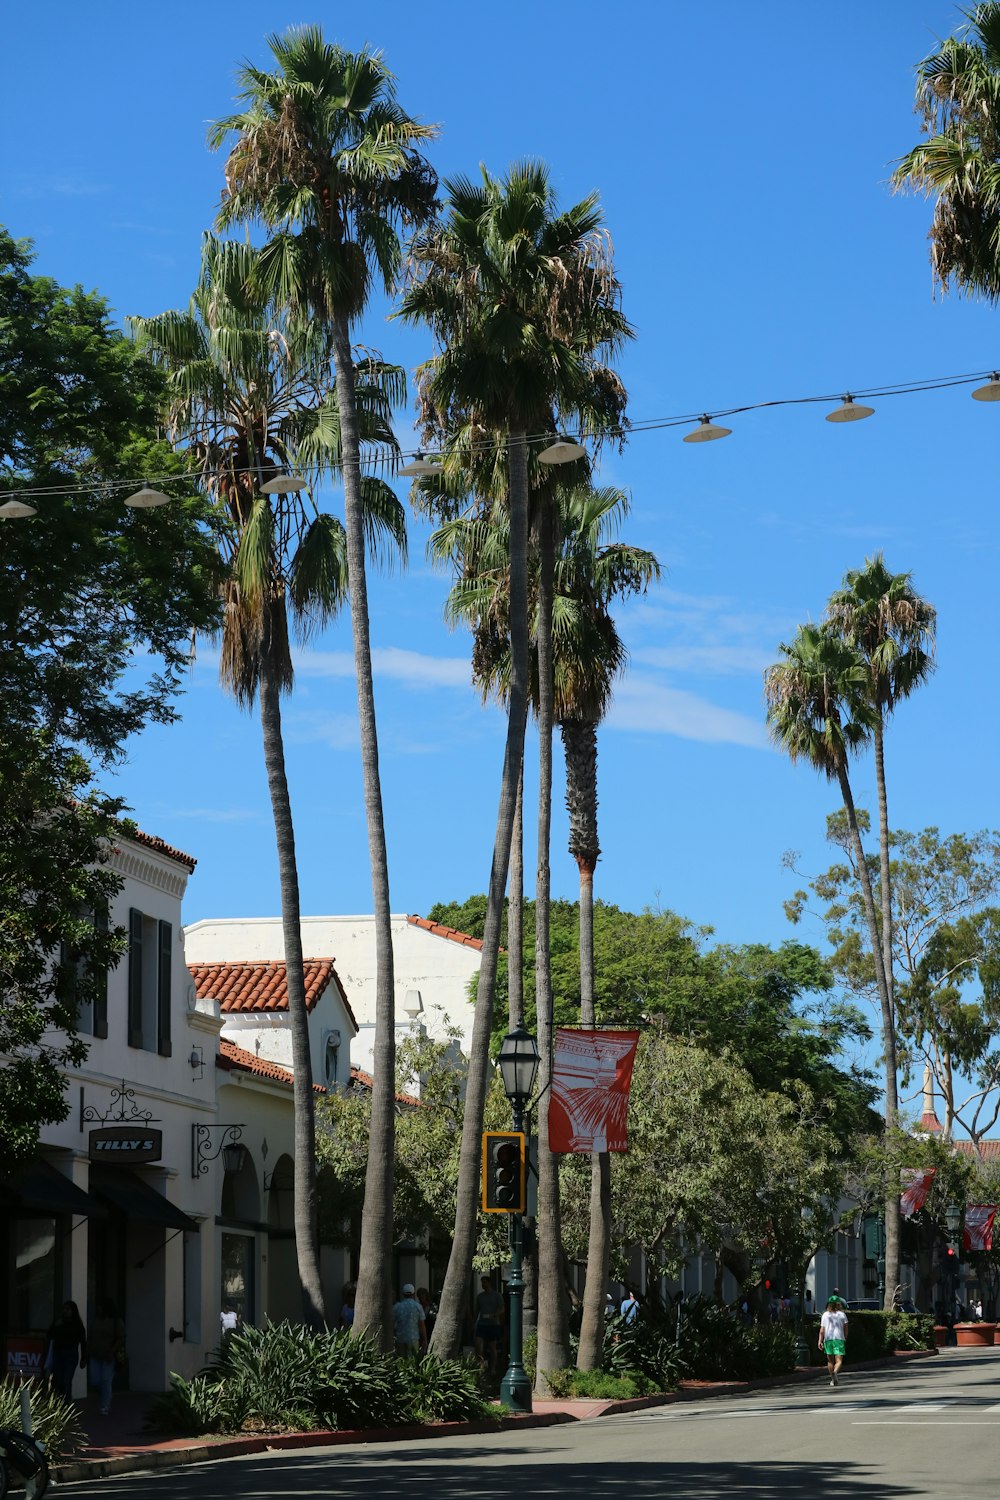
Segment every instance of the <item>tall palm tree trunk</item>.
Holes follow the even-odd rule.
[[[564,743],[567,782],[566,799],[570,817],[570,844],[579,868],[579,937],[581,992],[580,1018],[582,1027],[596,1026],[594,948],[593,881],[599,850],[597,827],[597,725],[589,721],[567,720],[560,725]],[[581,1369],[600,1369],[603,1360],[605,1309],[610,1262],[611,1188],[610,1152],[593,1153],[586,1275],[577,1365]]]
[[[508,1025],[511,1032],[524,1022],[523,973],[523,908],[524,888],[523,865],[523,794],[524,784],[522,755],[522,765],[517,788],[510,860],[507,933],[508,939]]]
[[[315,1169],[315,1118],[300,920],[300,900],[293,826],[284,757],[279,690],[271,643],[271,618],[261,659],[258,690],[265,763],[273,817],[278,858],[289,1024],[292,1044],[293,1074],[294,1152],[293,1221],[298,1271],[302,1292],[304,1321],[312,1328],[321,1328],[326,1319],[320,1272]]]
[[[855,806],[846,766],[842,764],[838,768],[838,778],[846,811],[854,856],[856,862],[871,946],[882,1015],[883,1049],[885,1068],[885,1119],[887,1132],[895,1131],[898,1119],[897,1071],[894,1019],[874,895],[859,831]],[[893,1307],[900,1269],[900,1207],[898,1182],[888,1184],[885,1202],[886,1247],[885,1252],[885,1306],[887,1310]]]
[[[529,492],[526,437],[522,430],[508,434],[510,534],[510,564],[509,575],[511,673],[506,740],[472,1036],[462,1130],[454,1238],[430,1346],[441,1357],[459,1356],[477,1231],[481,1161],[481,1140],[504,898],[509,868],[517,789],[522,769],[528,694],[527,552]]]
[[[889,828],[884,753],[884,722],[880,711],[879,720],[874,733],[874,745],[879,823],[880,869],[880,888],[882,927],[882,951],[890,1014],[895,1018],[893,956],[893,914],[889,846]]]
[[[544,1395],[548,1389],[546,1372],[565,1367],[569,1361],[569,1326],[561,1237],[558,1158],[550,1151],[548,1126],[554,1047],[554,1026],[550,947],[550,841],[552,786],[553,701],[554,697],[552,628],[554,554],[552,504],[543,501],[539,519],[539,571],[537,639],[538,667],[539,790],[535,925],[535,981],[540,1063],[540,1082],[538,1140],[538,1302],[536,1388]]]
[[[391,1341],[391,1289],[395,1123],[395,996],[388,867],[379,767],[366,576],[360,464],[360,448],[353,364],[348,321],[343,315],[333,320],[333,357],[341,435],[348,573],[364,791],[373,895],[376,955],[376,1013],[371,1120],[360,1250],[360,1263],[353,1329],[356,1335],[371,1334],[387,1348]]]

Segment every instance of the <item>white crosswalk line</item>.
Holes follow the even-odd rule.
[[[908,1404],[892,1410],[888,1415],[897,1415],[904,1414],[916,1416],[921,1414],[939,1411],[956,1404],[955,1399],[949,1399],[933,1402],[917,1402]]]

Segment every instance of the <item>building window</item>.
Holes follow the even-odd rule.
[[[172,924],[149,916],[134,908],[129,910],[128,987],[128,1045],[171,1056]]]
[[[254,1317],[254,1263],[255,1241],[253,1237],[239,1234],[221,1233],[221,1303],[223,1308],[230,1307],[238,1313],[242,1323],[251,1323]]]
[[[59,983],[61,997],[75,1006],[77,1012],[76,1029],[80,1034],[102,1039],[108,1036],[107,1014],[108,974],[106,967],[89,973],[87,964],[79,952],[64,941],[60,944],[59,957],[60,972]],[[109,923],[107,906],[104,904],[93,913],[85,912],[84,916],[92,921],[97,933],[107,934]]]
[[[332,1087],[337,1084],[339,1073],[339,1061],[341,1037],[339,1031],[329,1033],[326,1039],[324,1058],[324,1072],[325,1082],[328,1087]]]

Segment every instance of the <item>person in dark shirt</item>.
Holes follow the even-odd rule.
[[[51,1371],[52,1383],[55,1389],[68,1400],[72,1398],[72,1386],[76,1369],[86,1367],[86,1333],[75,1302],[67,1300],[55,1317],[47,1332],[49,1351],[46,1364]]]

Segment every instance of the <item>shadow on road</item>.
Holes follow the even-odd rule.
[[[502,1464],[482,1461],[491,1454],[472,1448],[441,1450],[436,1462],[428,1462],[426,1456],[373,1449],[318,1456],[281,1456],[271,1461],[233,1461],[215,1467],[101,1482],[101,1497],[148,1496],[160,1491],[175,1500],[274,1500],[275,1496],[335,1495],[353,1500],[406,1494],[407,1500],[507,1500],[518,1495],[585,1497],[592,1500],[726,1500],[859,1500],[885,1500],[927,1493],[887,1479],[884,1472],[856,1463],[711,1462],[695,1463],[650,1462],[581,1463],[550,1449],[554,1461],[538,1463],[538,1451],[504,1449]]]

